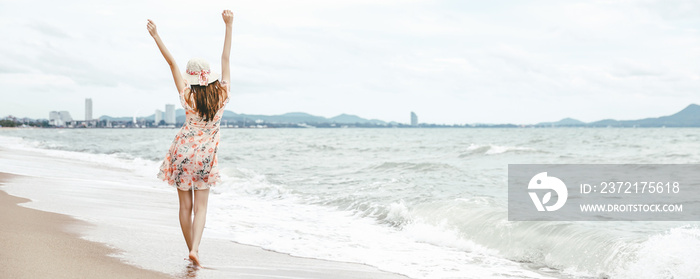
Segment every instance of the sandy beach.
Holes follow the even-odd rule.
[[[194,269],[189,261],[184,259],[186,251],[176,216],[176,196],[166,187],[143,188],[129,187],[130,180],[114,181],[129,171],[48,155],[38,151],[0,149],[0,180],[0,200],[3,226],[0,226],[0,242],[3,246],[0,264],[4,276],[11,278],[268,278],[408,278],[401,275],[385,272],[369,265],[304,258],[266,250],[254,246],[244,245],[205,234],[200,251],[205,269]]]
[[[124,263],[118,259],[107,255],[119,252],[102,244],[89,241],[80,238],[78,233],[71,231],[88,224],[65,215],[31,209],[17,205],[31,200],[10,195],[0,190],[0,224],[0,244],[3,248],[0,252],[0,267],[4,277],[9,278],[161,278],[169,278],[166,274],[138,268]],[[5,173],[0,173],[0,184],[16,176]]]

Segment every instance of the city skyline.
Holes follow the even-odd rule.
[[[27,9],[24,2],[0,2],[0,16],[14,28],[3,28],[5,43],[0,46],[0,79],[7,92],[19,92],[0,105],[0,114],[43,119],[48,111],[59,109],[79,114],[84,104],[72,101],[90,96],[95,105],[94,115],[140,115],[166,104],[180,104],[168,67],[144,27],[148,18],[155,20],[160,34],[182,70],[188,58],[198,56],[209,60],[214,71],[220,71],[219,60],[223,37],[222,8],[234,10],[231,87],[233,98],[226,109],[240,113],[273,115],[301,111],[326,117],[346,113],[365,117],[406,123],[406,111],[418,111],[424,123],[534,123],[569,117],[589,121],[608,118],[635,119],[651,115],[669,115],[687,104],[700,102],[696,92],[700,86],[700,3],[693,1],[650,1],[638,2],[576,1],[506,2],[388,1],[379,4],[367,1],[311,1],[303,3],[278,1],[235,2],[213,1],[194,7],[177,2],[120,2],[108,6],[90,1],[59,2],[36,0],[35,9]],[[66,4],[79,8],[62,11]],[[166,3],[172,7],[166,11],[159,7]],[[196,41],[186,34],[198,34]]]
[[[92,118],[92,98],[85,98],[85,103],[84,110],[86,119],[82,121],[73,119],[69,111],[49,111],[49,118],[32,118],[21,116],[6,115],[1,119],[23,119],[31,121],[47,120],[49,125],[56,126],[64,126],[66,122],[79,123],[88,127],[92,126],[96,126],[98,121],[102,121],[103,116],[109,119],[131,117],[133,123],[152,117],[149,115],[135,115],[131,116],[117,115],[103,115],[97,118]],[[583,125],[587,123],[570,117],[567,117],[556,120],[543,121],[535,123],[488,123],[470,122],[448,124],[430,123],[421,123],[419,124],[444,126],[457,125],[475,126],[486,125],[500,126],[505,125],[525,126],[538,125],[536,126],[549,125],[552,123],[558,123],[568,126]],[[181,108],[175,108],[175,104],[165,104],[165,111],[155,110],[153,116],[155,125],[159,125],[160,121],[163,120],[165,125],[173,125],[178,124],[176,117],[176,110],[184,110]],[[417,113],[410,111],[408,122],[396,121],[385,121],[381,119],[366,119],[356,115],[351,115],[343,113],[327,119],[331,119],[341,117],[351,117],[363,119],[364,121],[403,124],[407,124],[411,126],[419,126]],[[598,123],[622,121],[640,121],[631,119],[611,119],[607,118],[587,122],[594,123]],[[696,113],[700,105],[693,103],[685,107],[682,111],[673,114],[686,113],[691,110]],[[320,117],[303,112],[290,112],[277,115],[260,115],[261,117],[280,116],[291,114],[295,115],[302,114],[307,114],[311,117]],[[667,117],[672,115],[667,114],[665,115],[648,115],[644,118],[650,119],[658,117]],[[251,117],[251,121],[265,121]],[[236,114],[234,111],[226,110],[232,113]]]
[[[604,119],[596,121],[586,122],[570,118],[566,118],[555,121],[523,124],[503,123],[475,123],[453,124],[419,123],[417,113],[410,111],[410,124],[395,122],[388,122],[376,119],[367,119],[354,115],[343,114],[330,118],[321,117],[303,113],[289,113],[281,115],[256,115],[238,114],[229,111],[228,116],[225,112],[222,118],[223,126],[238,128],[282,128],[289,127],[293,128],[306,127],[333,128],[362,127],[383,127],[387,128],[400,127],[424,127],[431,128],[454,127],[491,128],[536,128],[569,127],[607,128],[616,127],[648,128],[655,127],[700,127],[700,104],[690,104],[674,114],[628,120]],[[167,123],[163,120],[165,113],[156,109],[154,115],[137,117],[109,117],[105,119],[89,121],[74,121],[68,111],[51,111],[48,121],[35,120],[10,116],[2,119],[12,127],[22,124],[34,126],[39,125],[45,127],[51,126],[77,128],[86,127],[109,128],[124,128],[173,127],[183,124],[184,118]],[[167,104],[165,110],[173,114],[167,118],[172,119],[176,116],[172,109],[175,105]],[[179,115],[184,117],[184,113]]]
[[[155,123],[159,123],[162,119],[167,125],[176,124],[176,111],[184,108],[178,108],[176,109],[174,104],[164,104],[165,110],[164,112],[156,108],[153,115]],[[151,117],[148,115],[135,115],[131,116],[119,115],[102,115],[96,118],[92,117],[92,98],[85,98],[84,115],[85,115],[84,122],[94,121],[100,121],[102,117],[118,118],[131,117],[134,119],[141,119]],[[60,119],[62,115],[66,119],[70,119],[66,121],[81,121],[72,118],[69,111],[49,111],[49,118],[31,118],[24,116],[19,116],[7,115],[1,117],[30,118],[28,119],[39,120],[46,119],[50,122],[54,119]],[[414,126],[417,124],[417,117],[415,113],[411,111],[410,114],[410,120],[406,122]],[[348,115],[343,113],[342,113],[336,116]],[[290,113],[301,113],[299,112],[287,112]],[[67,120],[61,120],[64,122]],[[390,122],[389,120],[384,122]]]

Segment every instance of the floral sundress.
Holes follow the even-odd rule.
[[[217,155],[219,140],[220,122],[226,105],[230,99],[229,93],[221,108],[216,113],[213,119],[205,122],[185,100],[185,93],[184,89],[180,93],[180,100],[183,107],[186,111],[186,121],[176,136],[161,166],[157,177],[180,190],[187,191],[191,189],[198,190],[208,189],[220,181],[220,177],[217,162]],[[221,81],[221,85],[229,92],[229,83]],[[185,88],[189,88],[188,84]]]

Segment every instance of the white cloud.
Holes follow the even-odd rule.
[[[543,2],[429,1],[213,1],[195,5],[185,1],[130,1],[122,2],[76,1],[62,2],[50,1],[6,1],[0,4],[0,31],[7,41],[0,45],[0,79],[7,92],[32,91],[13,96],[13,102],[0,104],[0,113],[45,118],[49,110],[70,110],[73,115],[82,115],[83,98],[93,97],[96,115],[130,115],[136,110],[149,114],[167,103],[178,103],[168,68],[145,28],[147,17],[156,20],[160,34],[182,68],[191,56],[207,58],[217,71],[224,31],[219,11],[227,7],[235,12],[232,57],[232,85],[235,95],[229,108],[239,113],[276,114],[299,110],[328,117],[344,113],[407,123],[409,111],[417,111],[422,121],[440,123],[531,123],[571,117],[592,121],[607,118],[630,119],[672,113],[695,101],[700,74],[700,5],[693,1],[547,1]],[[34,86],[22,85],[31,80]]]

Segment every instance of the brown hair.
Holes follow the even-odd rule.
[[[221,85],[218,80],[206,86],[192,85],[191,87],[190,94],[194,94],[194,100],[195,104],[194,108],[198,115],[206,121],[211,121],[221,106],[220,102],[225,89]],[[189,97],[187,101],[191,100]]]

